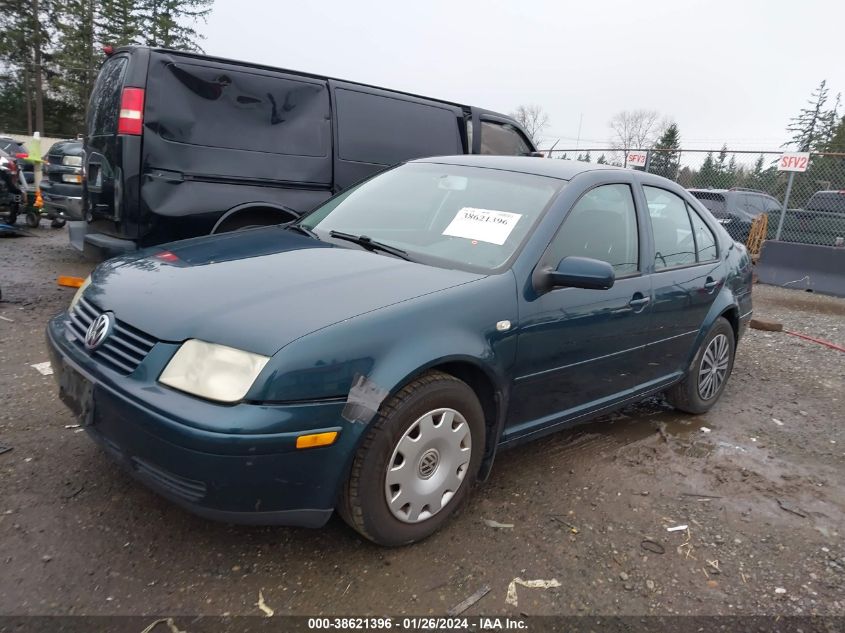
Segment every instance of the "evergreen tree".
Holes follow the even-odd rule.
[[[719,153],[715,163],[715,169],[717,173],[721,174],[726,171],[727,149],[726,143],[723,146]]]
[[[148,45],[174,49],[203,51],[199,44],[203,37],[194,27],[197,21],[204,20],[210,12],[213,0],[138,0],[142,26]]]
[[[713,188],[716,184],[717,177],[718,173],[712,152],[708,152],[703,163],[701,168],[695,176],[695,186],[702,188]]]
[[[828,98],[828,89],[826,85],[826,80],[822,80],[818,87],[814,90],[808,102],[808,107],[803,108],[796,117],[791,119],[787,131],[793,135],[791,140],[783,146],[792,146],[798,151],[807,152],[816,148],[822,135],[827,111],[823,110]]]
[[[652,151],[649,172],[675,180],[678,174],[680,159],[680,138],[678,126],[672,122],[665,130],[656,143],[653,149],[659,151]]]
[[[604,153],[602,153],[599,157],[597,161],[597,164],[608,164],[608,162]]]
[[[142,43],[143,39],[142,34],[142,18],[139,0],[98,0],[100,5],[99,15],[96,24],[99,41],[104,45],[110,45],[115,47]]]
[[[60,7],[58,26],[58,52],[55,58],[57,72],[54,86],[59,96],[68,103],[76,115],[72,124],[80,132],[84,126],[83,118],[86,106],[96,78],[98,57],[94,52],[97,42],[95,20],[98,0],[65,0]]]

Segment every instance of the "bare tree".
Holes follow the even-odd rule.
[[[655,142],[665,124],[661,125],[659,113],[655,110],[638,109],[631,111],[621,111],[614,115],[608,124],[612,131],[611,146],[616,150],[650,148]]]
[[[547,114],[540,105],[532,104],[530,105],[521,105],[509,115],[514,119],[525,129],[535,146],[539,144],[543,131],[549,126],[549,118]]]

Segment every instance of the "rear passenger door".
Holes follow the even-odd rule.
[[[465,126],[463,111],[460,107],[401,94],[343,82],[329,81],[333,99],[335,154],[334,165],[336,190],[343,189],[385,168],[410,159],[432,156],[463,154],[466,134],[461,132],[461,126]]]
[[[652,285],[654,296],[651,341],[647,356],[648,363],[643,363],[643,369],[649,372],[651,379],[665,378],[684,369],[692,351],[692,346],[719,289],[725,283],[724,268],[721,264],[714,232],[697,211],[678,194],[658,186],[644,185],[643,190],[651,226],[654,258],[652,266]]]

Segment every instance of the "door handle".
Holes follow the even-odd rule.
[[[711,277],[708,277],[704,285],[704,289],[708,290],[709,291],[714,289],[719,283],[719,282],[715,280]]]
[[[647,305],[650,301],[650,297],[643,296],[639,298],[636,298],[636,294],[627,304],[633,308],[638,308]]]

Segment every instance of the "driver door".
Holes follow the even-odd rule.
[[[650,275],[642,275],[641,256],[644,244],[631,184],[613,183],[597,186],[585,192],[573,206],[537,266],[554,267],[566,256],[588,257],[605,261],[613,266],[616,279],[613,287],[604,291],[575,288],[556,288],[535,298],[521,300],[516,374],[505,437],[517,437],[604,406],[628,395],[642,383],[643,351],[648,341],[652,301]]]

